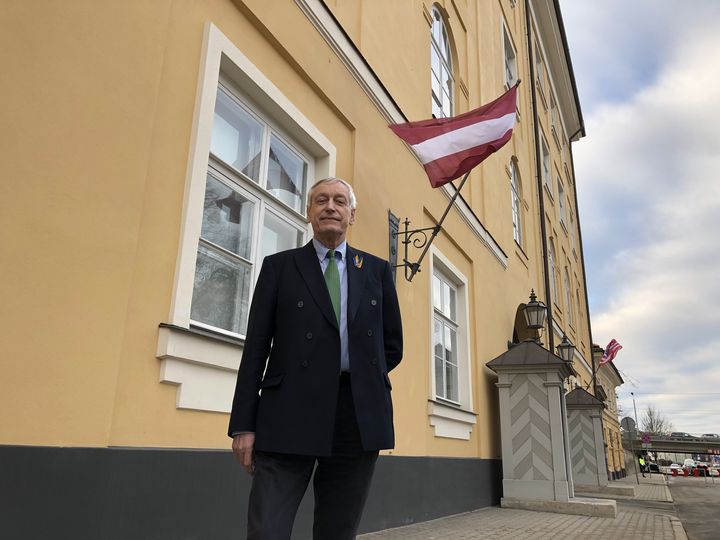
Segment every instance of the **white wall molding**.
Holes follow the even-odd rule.
[[[434,427],[436,437],[450,438],[464,440],[469,440],[473,427],[476,423],[477,419],[477,414],[472,412],[466,411],[450,405],[435,401],[429,399],[428,404],[428,413],[430,425]]]

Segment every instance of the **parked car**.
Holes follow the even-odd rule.
[[[677,470],[679,472],[682,468],[682,466],[676,463],[670,463],[672,464],[669,466],[671,474],[673,470]]]
[[[715,439],[720,438],[720,435],[712,433],[708,433],[710,434],[704,434],[703,433],[702,438],[713,438]]]

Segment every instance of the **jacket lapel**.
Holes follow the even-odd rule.
[[[352,322],[357,312],[364,289],[368,269],[363,269],[363,259],[362,255],[348,245],[346,251],[346,265],[348,280],[348,325]]]
[[[327,320],[337,329],[338,324],[332,304],[313,243],[311,241],[299,250],[295,252],[294,257],[298,269],[316,303]]]

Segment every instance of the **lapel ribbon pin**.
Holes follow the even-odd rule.
[[[355,255],[353,259],[354,265],[356,267],[359,269],[361,269],[363,264],[363,258],[358,256],[359,255]]]

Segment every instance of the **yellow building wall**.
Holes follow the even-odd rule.
[[[430,188],[423,170],[334,53],[295,4],[262,1],[190,0],[103,2],[89,0],[66,3],[11,3],[5,6],[0,48],[7,79],[2,117],[0,157],[4,165],[0,214],[3,244],[0,294],[7,308],[0,312],[3,352],[0,385],[0,444],[228,448],[226,414],[177,409],[175,386],[160,383],[160,363],[156,356],[159,323],[168,321],[177,262],[190,143],[205,24],[210,20],[337,146],[337,175],[352,181],[359,199],[358,220],[348,236],[352,244],[386,258],[388,251],[387,210],[419,227],[434,226],[448,202],[443,192]],[[456,211],[451,212],[435,245],[468,279],[472,404],[479,416],[468,441],[436,437],[426,415],[431,386],[430,275],[426,269],[408,284],[399,268],[397,286],[404,318],[406,349],[404,361],[393,374],[398,454],[494,458],[500,457],[496,380],[484,363],[505,351],[512,334],[516,309],[534,287],[542,300],[544,286],[532,119],[522,3],[510,10],[507,2],[447,2],[439,2],[448,15],[457,66],[458,114],[495,98],[503,91],[501,20],[505,20],[514,36],[521,80],[518,123],[512,141],[473,173],[462,194],[508,258],[507,269],[479,241]],[[429,2],[327,1],[329,7],[409,120],[430,116]],[[524,240],[522,248],[513,242],[508,168],[512,155],[517,157],[523,184]],[[402,34],[396,31],[398,19],[404,21]]]

